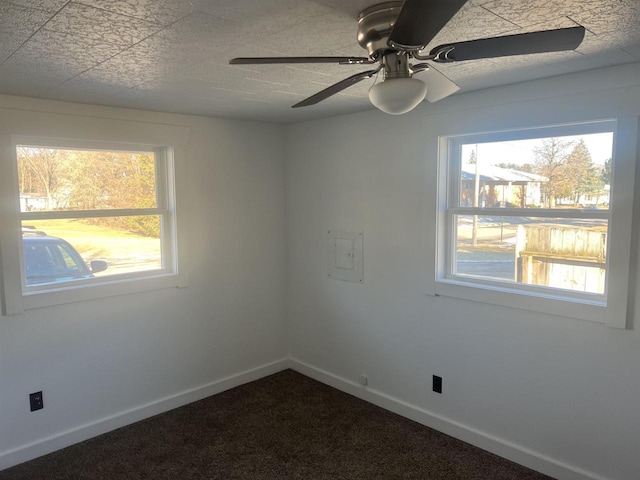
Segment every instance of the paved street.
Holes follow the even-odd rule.
[[[514,280],[515,276],[515,260],[513,251],[499,252],[493,252],[477,251],[470,253],[465,252],[457,254],[457,265],[458,273],[474,275],[510,280]]]

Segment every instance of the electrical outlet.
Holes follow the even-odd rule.
[[[32,412],[38,410],[43,409],[43,393],[44,392],[40,391],[39,392],[35,392],[30,394],[29,396],[30,402],[30,408]]]
[[[361,375],[360,376],[360,383],[364,386],[366,386],[368,383],[368,379],[367,375],[363,374]]]
[[[437,393],[442,394],[442,377],[434,375],[433,376],[432,387],[433,391]]]

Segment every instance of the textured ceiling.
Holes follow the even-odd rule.
[[[374,80],[364,81],[315,106],[291,110],[291,105],[346,77],[372,66],[310,65],[290,65],[228,66],[228,59],[238,56],[367,55],[356,42],[356,13],[380,0],[33,0],[0,0],[0,93],[153,110],[286,123],[370,109],[367,92]],[[438,70],[459,85],[462,92],[533,79],[640,61],[640,0],[470,0],[429,45],[428,49],[442,43],[580,25],[588,31],[577,51],[435,65]]]

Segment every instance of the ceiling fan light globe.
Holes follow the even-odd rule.
[[[418,104],[424,100],[427,92],[427,87],[425,83],[418,79],[412,78],[397,78],[393,79],[388,79],[383,82],[373,85],[369,91],[369,97],[372,104],[380,110],[388,114],[395,115],[405,114],[415,108]]]

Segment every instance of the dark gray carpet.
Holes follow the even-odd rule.
[[[549,478],[317,382],[293,371],[288,370],[117,430],[0,472],[0,480],[54,480],[175,479],[180,480],[203,479],[247,480],[294,479],[307,480],[328,479],[513,480],[540,480]]]

